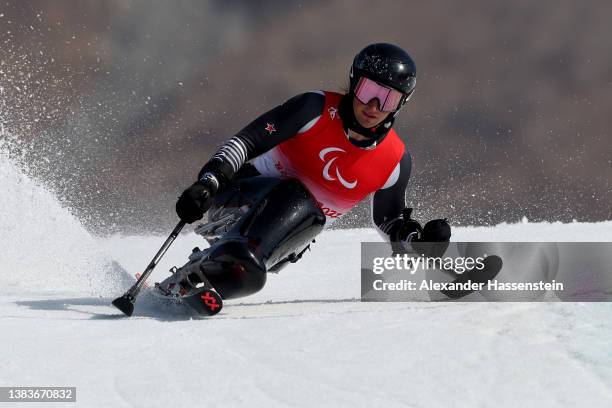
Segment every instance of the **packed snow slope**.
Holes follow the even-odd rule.
[[[77,386],[77,406],[90,407],[242,406],[417,407],[612,407],[612,306],[608,303],[360,303],[360,242],[380,240],[372,230],[338,230],[324,233],[303,260],[270,277],[264,290],[251,297],[227,302],[223,312],[211,319],[195,318],[179,306],[165,307],[144,293],[132,318],[125,318],[109,302],[129,286],[134,272],[142,271],[166,237],[154,236],[116,236],[102,239],[90,236],[50,193],[22,174],[4,158],[0,161],[0,229],[0,386]],[[480,241],[612,241],[612,222],[593,224],[520,224],[483,228],[457,228],[453,239]],[[162,279],[171,265],[182,265],[193,246],[202,244],[196,235],[181,235],[156,270],[152,280]]]

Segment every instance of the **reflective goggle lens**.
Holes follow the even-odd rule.
[[[368,104],[373,99],[378,99],[380,112],[391,112],[399,109],[403,94],[397,90],[381,85],[376,82],[365,77],[361,77],[358,83],[355,91],[355,95],[361,103]]]

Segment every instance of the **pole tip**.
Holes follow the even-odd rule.
[[[126,294],[120,297],[115,299],[112,303],[115,307],[124,313],[128,317],[132,315],[134,310],[134,304],[132,298]]]

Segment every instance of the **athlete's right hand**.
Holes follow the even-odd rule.
[[[403,243],[404,247],[408,249],[409,242],[419,240],[423,232],[423,228],[419,222],[412,218],[412,208],[405,208],[402,212],[402,217],[400,225],[395,232],[394,236],[391,237],[393,242],[395,241]]]
[[[179,198],[176,204],[176,212],[180,219],[186,223],[190,224],[202,218],[204,214],[209,208],[211,204],[211,199],[218,187],[217,179],[212,174],[208,173],[202,178],[184,191]]]

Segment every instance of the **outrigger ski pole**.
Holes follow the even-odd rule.
[[[145,270],[132,287],[122,296],[115,299],[112,304],[126,315],[131,316],[134,310],[134,304],[137,296],[144,285],[147,279],[182,229],[185,226],[185,222],[180,221],[176,226]]]

